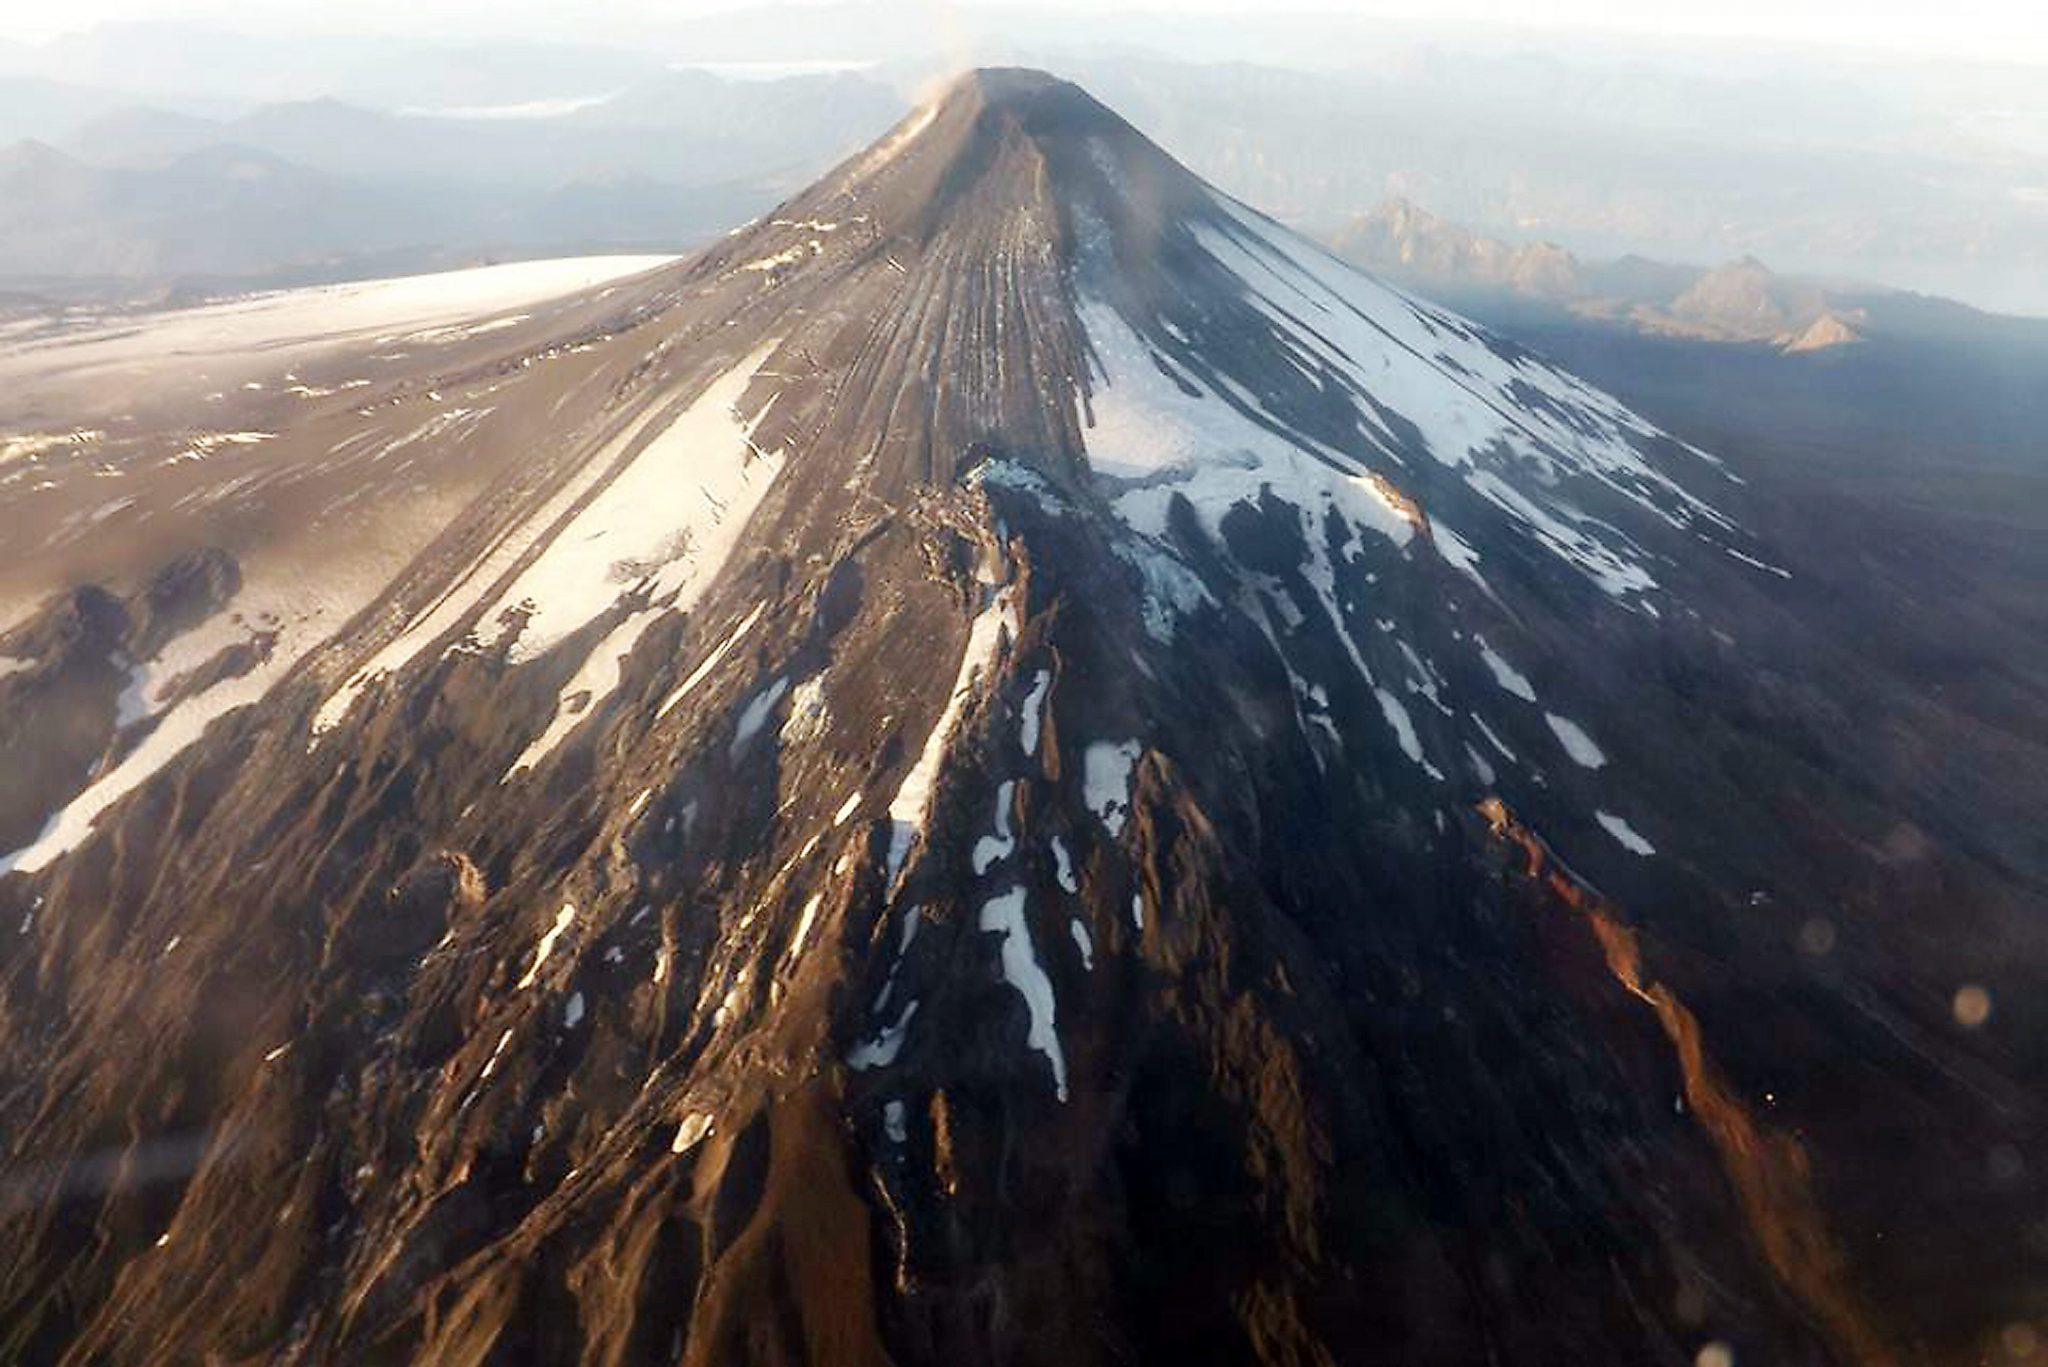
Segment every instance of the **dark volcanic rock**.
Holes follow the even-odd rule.
[[[95,770],[110,766],[147,712],[124,691],[138,688],[129,672],[135,662],[154,659],[171,640],[223,611],[241,585],[234,558],[214,548],[172,559],[126,603],[104,589],[88,586],[56,601],[0,639],[0,653],[16,665],[0,677],[0,769],[10,780],[0,792],[0,842],[14,849],[35,837],[56,798],[83,790]],[[203,662],[216,676],[246,672],[250,661],[236,652]],[[171,686],[205,682],[199,679],[167,680]]]
[[[27,1363],[1685,1363],[1713,1343],[1747,1363],[1973,1361],[2040,1284],[2039,1187],[2023,1160],[1998,1190],[1944,1176],[1965,1154],[2034,1152],[2047,1129],[2036,1040],[2043,852],[2021,829],[1957,811],[1969,770],[2000,777],[2018,814],[2038,810],[2043,775],[1828,635],[1755,535],[1738,475],[1512,345],[1347,269],[1193,178],[1076,88],[1031,72],[968,77],[872,149],[700,258],[449,352],[390,401],[441,404],[406,456],[427,488],[516,426],[528,448],[340,631],[308,643],[282,614],[258,663],[161,697],[150,763],[36,789],[37,830],[0,885],[0,1115],[0,1357]],[[122,641],[136,612],[87,594],[37,624],[31,686],[79,639]],[[202,564],[163,579],[145,619],[176,655],[232,575]],[[1897,801],[1879,772],[1916,746],[1940,781]],[[316,409],[327,457],[382,408]],[[1997,1002],[1988,1029],[1956,1026],[1959,984]],[[1900,1285],[1900,1243],[1926,1271]]]

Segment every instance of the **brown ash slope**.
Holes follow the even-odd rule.
[[[407,490],[477,490],[416,553],[371,575],[347,625],[227,659],[208,635],[275,545],[188,563],[213,590],[170,617],[113,594],[56,601],[1,641],[0,699],[33,739],[67,668],[112,691],[134,658],[180,682],[88,759],[52,764],[0,890],[0,1140],[6,1144],[0,1350],[21,1363],[1685,1362],[1712,1340],[1749,1362],[1963,1362],[2039,1306],[2038,1178],[1983,1178],[1985,1154],[2038,1148],[2041,835],[2029,824],[2048,768],[1828,641],[1744,523],[1740,475],[1497,338],[1354,273],[1205,187],[1076,88],[1028,72],[970,76],[874,148],[703,257],[451,351],[397,398],[477,412],[409,445]],[[343,398],[277,459],[318,465],[376,405]],[[1876,733],[1922,737],[1925,783],[1905,799]],[[1958,982],[1995,988],[1994,1026],[1959,1032],[1948,1005]]]

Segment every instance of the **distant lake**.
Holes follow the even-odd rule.
[[[670,64],[670,69],[699,71],[733,80],[776,80],[809,75],[850,73],[871,69],[879,63],[872,60],[810,60],[796,61],[679,62]]]

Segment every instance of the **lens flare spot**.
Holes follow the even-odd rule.
[[[1957,990],[1952,1001],[1952,1012],[1957,1023],[1967,1029],[1977,1029],[1986,1024],[1992,1013],[1992,997],[1986,989],[1976,984],[1966,984]]]

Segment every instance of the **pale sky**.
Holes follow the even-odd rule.
[[[1187,11],[1257,14],[1278,9],[1425,21],[1469,21],[1518,27],[1591,29],[1674,37],[1748,38],[1936,57],[1970,57],[2048,64],[2048,0],[1629,0],[1279,0],[1024,0],[1037,8],[1080,7],[1093,11]],[[232,28],[311,33],[343,31],[574,39],[598,34],[617,42],[640,19],[670,20],[738,6],[731,0],[360,0],[344,5],[324,0],[0,0],[0,39],[38,41],[108,20],[159,19],[200,20]],[[989,0],[903,0],[904,7],[918,10],[973,9]]]

